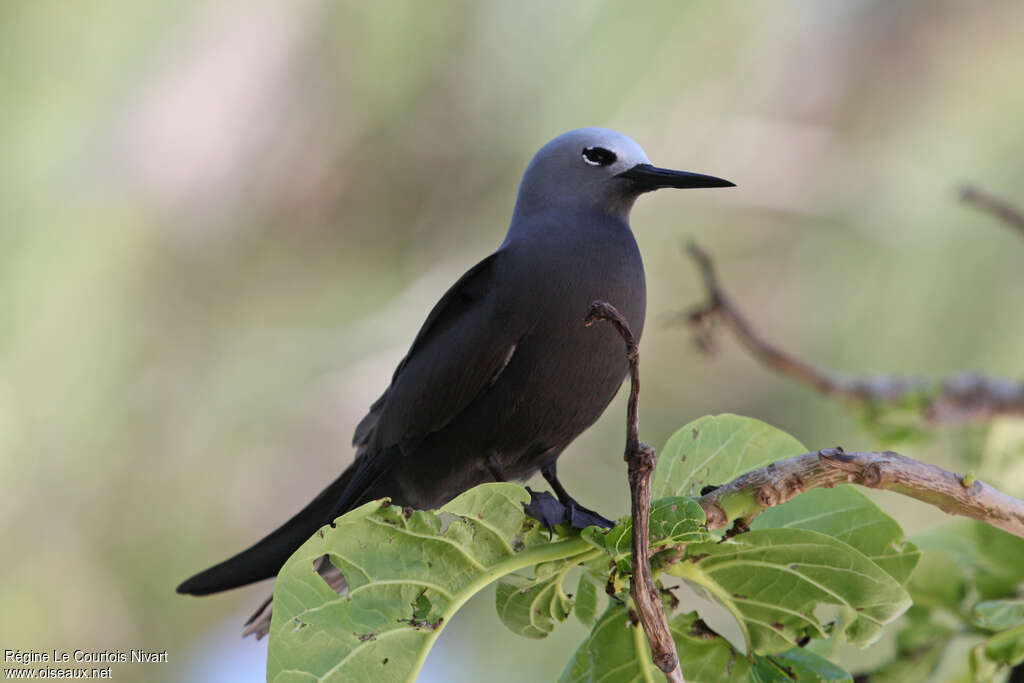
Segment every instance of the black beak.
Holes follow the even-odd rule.
[[[709,175],[661,168],[648,164],[639,164],[615,176],[617,177],[627,179],[635,183],[644,191],[654,190],[662,188],[692,188],[731,187],[736,186],[732,182]]]

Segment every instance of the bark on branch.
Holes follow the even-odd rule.
[[[923,397],[921,415],[924,420],[935,423],[988,419],[998,415],[1024,415],[1024,383],[967,372],[951,377],[934,386],[925,380],[911,377],[853,377],[816,367],[777,347],[760,336],[721,286],[713,264],[708,254],[692,242],[686,248],[699,267],[707,292],[707,302],[687,314],[687,321],[696,332],[698,348],[709,352],[714,346],[713,334],[715,322],[722,321],[729,327],[743,346],[761,363],[781,374],[788,376],[822,393],[857,403],[878,402],[893,405],[902,403],[913,393]]]
[[[998,218],[1009,226],[1017,230],[1024,237],[1024,211],[1012,204],[972,185],[965,185],[960,188],[960,197],[963,202],[973,206]]]
[[[697,500],[705,511],[708,528],[722,528],[739,520],[747,524],[764,510],[787,502],[799,494],[814,488],[827,488],[847,483],[896,492],[938,507],[949,514],[969,517],[1024,538],[1024,502],[1006,494],[971,476],[962,476],[893,452],[844,452],[842,448],[831,448],[778,461],[764,468],[750,472],[702,496]]]
[[[652,494],[651,479],[657,460],[654,449],[639,441],[638,425],[639,373],[638,347],[628,323],[617,309],[607,302],[595,301],[590,306],[584,322],[588,326],[597,321],[606,321],[615,326],[625,343],[631,382],[627,413],[627,438],[624,458],[628,464],[628,478],[631,492],[632,534],[632,557],[633,573],[630,591],[637,613],[651,648],[652,660],[671,683],[684,683],[677,652],[663,608],[660,592],[654,584],[650,564],[649,533],[649,520]]]

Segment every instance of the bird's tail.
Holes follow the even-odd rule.
[[[275,576],[288,558],[318,529],[337,515],[350,509],[362,496],[368,480],[375,478],[367,466],[369,458],[359,458],[303,509],[277,529],[251,547],[224,561],[191,577],[177,587],[177,592],[182,594],[205,595],[245,585]]]

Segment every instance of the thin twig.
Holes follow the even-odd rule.
[[[716,321],[723,321],[731,328],[742,345],[761,363],[824,394],[859,403],[876,401],[892,405],[902,403],[913,391],[925,398],[921,404],[921,416],[932,423],[986,419],[999,415],[1024,415],[1024,383],[984,376],[976,373],[962,373],[944,380],[938,387],[932,387],[923,379],[897,376],[851,377],[816,367],[773,345],[760,336],[721,287],[713,264],[708,254],[691,242],[686,250],[698,265],[707,290],[708,302],[686,314],[687,321],[696,330],[698,346],[706,352],[713,347],[712,329]]]
[[[628,477],[631,491],[633,576],[630,591],[639,618],[651,648],[652,660],[671,683],[684,683],[677,652],[663,608],[660,592],[654,584],[650,564],[649,535],[649,519],[652,493],[651,479],[657,460],[654,449],[640,442],[638,430],[639,362],[637,343],[628,323],[617,309],[607,302],[595,301],[590,306],[584,322],[588,326],[597,321],[606,321],[613,324],[625,342],[631,383],[627,414],[627,438],[624,458],[628,464]]]
[[[965,185],[960,188],[960,197],[962,201],[997,217],[1010,227],[1015,228],[1024,237],[1024,210],[975,186]]]
[[[844,452],[842,448],[831,448],[778,461],[764,468],[750,472],[702,496],[697,500],[705,511],[708,528],[723,528],[738,519],[748,523],[764,510],[787,502],[799,494],[814,488],[830,488],[838,484],[851,483],[871,488],[893,491],[933,505],[950,514],[969,517],[1024,538],[1024,502],[1006,494],[971,476],[962,476],[893,452]]]

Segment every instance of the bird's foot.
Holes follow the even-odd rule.
[[[571,528],[581,530],[590,526],[596,526],[604,528],[614,527],[615,523],[599,514],[580,505],[570,498],[567,504],[560,501],[549,492],[537,492],[527,487],[531,497],[530,502],[522,504],[527,514],[541,522],[549,532],[553,532],[555,527],[561,525],[567,525]]]
[[[565,523],[567,515],[567,509],[549,492],[538,492],[526,487],[531,499],[529,503],[523,503],[524,512],[538,521],[548,530],[549,534],[554,533],[554,527]]]
[[[581,530],[590,526],[596,526],[607,529],[613,528],[616,524],[616,522],[609,520],[595,511],[591,510],[580,505],[572,499],[567,507],[569,515],[569,524],[573,528]]]

